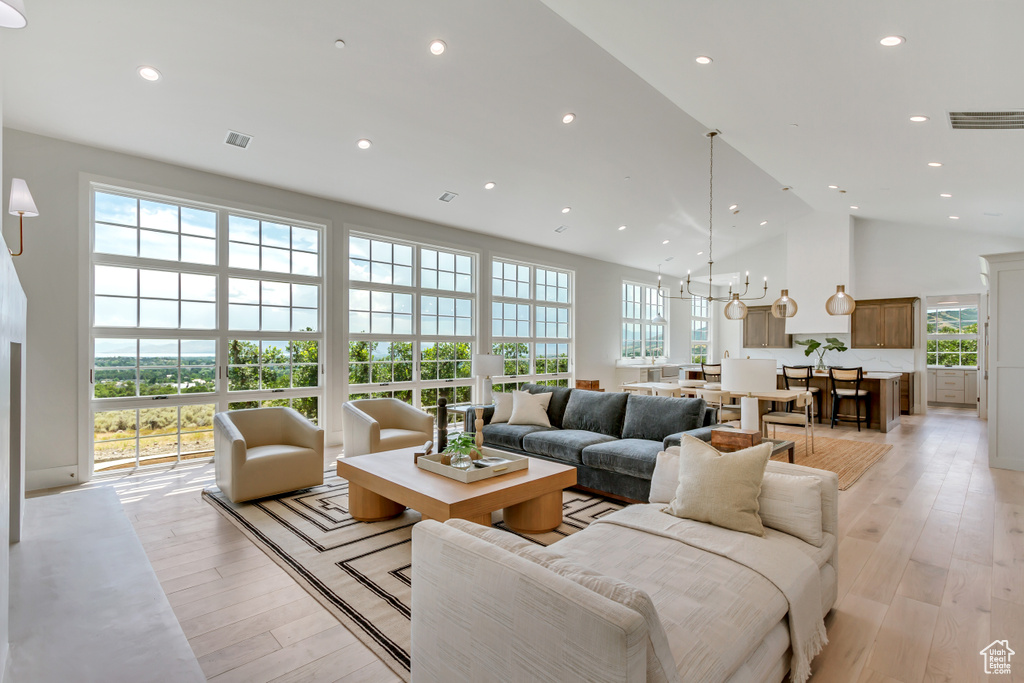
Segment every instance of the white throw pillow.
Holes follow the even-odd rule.
[[[680,448],[678,485],[673,499],[665,511],[675,516],[764,537],[763,525],[758,514],[760,489],[766,466],[771,454],[772,444],[767,442],[745,449],[723,454],[703,441],[684,434]]]
[[[822,526],[821,483],[817,477],[766,472],[763,479],[759,501],[759,514],[764,525],[791,535],[817,547],[821,547],[824,541]]]
[[[508,421],[509,425],[534,425],[546,427],[551,427],[547,413],[547,408],[552,396],[551,393],[532,394],[525,391],[512,391],[512,414]]]
[[[502,392],[494,392],[493,396],[495,405],[495,409],[490,421],[491,424],[500,423],[507,423],[512,415],[512,406],[513,398],[510,393]]]
[[[679,474],[678,458],[680,450],[679,446],[674,446],[658,453],[654,470],[651,481],[651,489],[649,499],[650,503],[668,504],[672,501],[678,484]]]

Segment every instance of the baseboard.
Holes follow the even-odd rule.
[[[78,464],[60,467],[26,471],[25,476],[26,491],[30,491],[72,485],[80,483],[78,475]]]

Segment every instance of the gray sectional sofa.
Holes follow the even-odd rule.
[[[686,433],[706,441],[710,440],[710,429],[717,421],[717,412],[701,399],[659,397],[622,393],[610,393],[526,384],[522,389],[534,393],[552,393],[547,413],[552,426],[490,424],[495,406],[485,406],[483,434],[485,446],[576,466],[578,485],[632,501],[647,502],[657,454],[669,446],[679,445],[682,433]],[[470,410],[466,416],[466,431],[475,431],[473,414]]]

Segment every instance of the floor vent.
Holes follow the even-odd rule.
[[[975,112],[949,112],[950,123],[953,129],[987,130],[992,129],[1024,129],[1024,109],[1015,111]]]
[[[443,202],[450,202],[458,196],[457,193],[449,192],[444,192],[438,199]]]
[[[225,144],[245,149],[252,139],[252,136],[234,131],[228,131],[227,135],[225,139]]]

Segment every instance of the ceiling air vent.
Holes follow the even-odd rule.
[[[444,192],[438,199],[443,202],[447,203],[451,201],[458,196],[457,193],[449,192]]]
[[[556,228],[553,230],[557,233],[564,233],[568,228],[569,227],[565,225],[561,225]]]
[[[993,130],[1000,129],[1024,129],[1024,109],[1015,111],[973,112],[949,112],[950,123],[953,129]]]
[[[252,139],[252,136],[234,131],[228,131],[227,135],[225,139],[225,144],[245,149]]]

